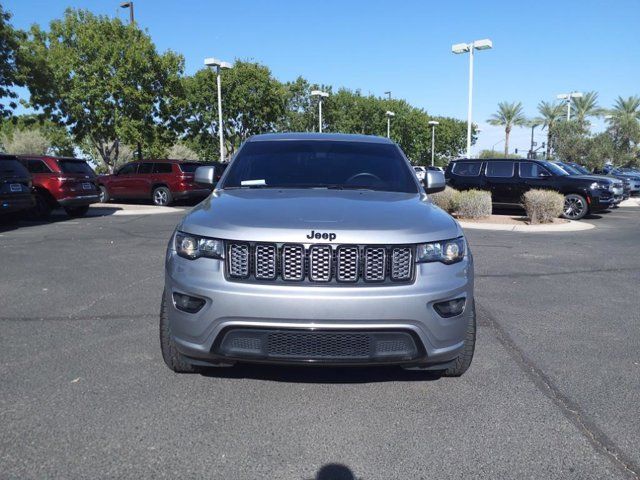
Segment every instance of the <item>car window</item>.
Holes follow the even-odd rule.
[[[452,173],[461,176],[478,176],[480,173],[482,162],[455,162],[452,168]]]
[[[530,162],[520,162],[519,167],[519,174],[521,178],[539,178],[540,173],[546,173],[548,176],[549,172],[545,168],[540,165],[536,163]]]
[[[261,186],[265,188],[347,188],[414,193],[418,191],[415,176],[398,147],[386,143],[337,141],[295,140],[287,141],[263,141],[249,142],[240,150],[230,166],[223,189],[246,186]]]
[[[90,166],[84,161],[80,160],[65,160],[61,159],[57,161],[60,168],[63,173],[78,173],[88,175],[94,175],[94,173]]]
[[[155,173],[164,174],[173,172],[172,171],[172,164],[170,163],[156,163],[154,164],[153,173]]]
[[[137,164],[133,163],[132,164],[128,164],[124,166],[118,171],[118,175],[120,175],[135,174],[137,169]]]
[[[181,171],[185,173],[194,173],[197,168],[201,166],[212,166],[212,164],[210,163],[206,163],[195,162],[191,163],[182,163],[178,164]],[[217,166],[216,169],[218,168]]]
[[[27,170],[18,160],[10,158],[0,158],[0,176],[8,178],[13,177],[28,177],[29,175]]]
[[[486,165],[485,175],[488,177],[507,178],[513,177],[514,173],[514,162],[506,161],[502,161],[498,162],[487,162]]]
[[[140,163],[137,174],[148,174],[152,173],[154,163],[145,162],[141,164]]]
[[[27,163],[27,168],[29,172],[34,173],[51,173],[51,171],[49,167],[41,160],[28,160]]]

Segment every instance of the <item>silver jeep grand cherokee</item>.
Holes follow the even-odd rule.
[[[227,366],[239,362],[340,365],[396,364],[408,368],[439,370],[452,377],[462,375],[470,366],[474,351],[476,328],[473,289],[473,260],[459,223],[430,202],[427,195],[444,189],[443,172],[429,171],[421,186],[401,149],[385,137],[329,134],[271,134],[252,137],[242,146],[211,195],[183,218],[170,241],[166,256],[166,277],[160,317],[160,338],[164,362],[176,372],[193,372],[204,366]],[[198,167],[196,182],[213,184],[213,167]]]

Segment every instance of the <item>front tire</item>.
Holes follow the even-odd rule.
[[[169,206],[173,201],[172,195],[170,191],[167,187],[158,187],[154,189],[152,196],[153,203],[158,206]]]
[[[475,349],[476,337],[476,319],[475,302],[472,308],[471,317],[468,324],[462,352],[455,361],[454,365],[453,365],[444,371],[444,376],[451,377],[459,377],[465,373],[471,365],[473,358]]]
[[[565,194],[563,217],[570,220],[579,220],[583,218],[587,214],[589,210],[588,205],[586,198],[581,195],[577,194]]]
[[[167,294],[163,291],[160,315],[160,343],[163,359],[166,365],[172,370],[177,373],[196,373],[199,369],[187,361],[186,357],[179,352],[172,337],[167,310],[169,307],[167,303]]]
[[[100,192],[99,196],[99,200],[101,203],[105,203],[109,202],[110,198],[109,192],[108,191],[106,187],[100,184],[99,188]]]

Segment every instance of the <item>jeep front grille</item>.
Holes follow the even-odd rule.
[[[262,281],[307,282],[320,284],[325,283],[361,283],[412,282],[414,275],[414,247],[406,245],[384,245],[374,246],[352,245],[320,245],[251,243],[227,241],[226,274],[231,280]]]

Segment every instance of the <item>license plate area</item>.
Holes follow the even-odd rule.
[[[10,184],[10,191],[15,193],[16,192],[21,192],[22,190],[22,185],[20,184]]]
[[[88,182],[84,182],[86,183],[82,183],[82,189],[85,190],[91,190],[92,188],[92,184]]]

